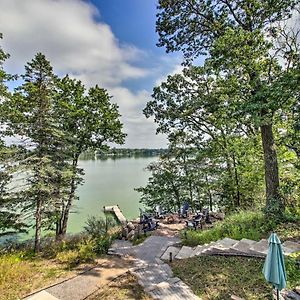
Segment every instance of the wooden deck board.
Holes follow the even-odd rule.
[[[104,206],[103,208],[104,212],[110,212],[114,213],[116,217],[121,224],[125,223],[126,225],[127,221],[125,217],[118,206],[116,205],[113,206]]]

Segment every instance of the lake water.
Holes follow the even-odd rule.
[[[96,216],[103,215],[103,206],[110,205],[114,205],[118,204],[127,219],[136,218],[139,214],[139,205],[140,194],[133,189],[137,187],[143,186],[147,183],[150,173],[144,169],[150,163],[159,159],[158,157],[128,158],[100,160],[80,160],[79,167],[83,168],[85,172],[84,179],[84,184],[78,188],[79,201],[76,202],[75,213],[71,214],[68,226],[68,233],[75,233],[80,232],[89,216]]]

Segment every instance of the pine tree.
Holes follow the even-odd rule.
[[[22,137],[22,146],[26,153],[25,157],[19,159],[19,169],[25,176],[27,187],[20,195],[19,201],[23,203],[23,213],[31,215],[34,210],[35,245],[34,249],[38,252],[40,249],[42,227],[49,227],[48,217],[55,208],[55,203],[57,200],[57,183],[62,175],[62,170],[56,165],[60,162],[57,158],[59,151],[63,146],[64,136],[63,132],[59,128],[54,113],[53,103],[56,91],[55,86],[56,77],[50,63],[42,53],[38,53],[31,62],[27,63],[25,67],[24,82],[21,86],[17,88],[10,102],[10,125],[14,134]]]

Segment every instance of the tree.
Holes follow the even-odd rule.
[[[276,27],[275,23],[290,17],[291,13],[297,2],[292,0],[286,1],[257,1],[249,0],[237,1],[217,0],[213,1],[195,0],[183,0],[179,1],[159,0],[156,28],[159,34],[159,46],[165,46],[168,52],[179,51],[183,52],[188,64],[200,55],[209,54],[209,62],[215,71],[235,83],[239,91],[234,98],[236,114],[247,120],[251,119],[251,123],[260,127],[264,157],[266,192],[266,205],[267,211],[273,210],[278,215],[282,214],[283,203],[279,193],[279,176],[277,156],[273,132],[274,113],[286,103],[286,98],[291,98],[290,89],[286,89],[287,94],[277,90],[278,80],[290,72],[292,66],[285,68],[279,65],[277,58],[273,55],[271,49],[275,47],[272,35]]]
[[[42,53],[38,53],[25,67],[25,73],[22,77],[24,82],[21,86],[17,88],[13,96],[8,100],[6,105],[9,109],[8,122],[8,126],[14,135],[21,136],[22,154],[20,151],[16,166],[23,175],[23,180],[27,183],[25,188],[19,195],[18,203],[22,203],[22,213],[31,215],[34,210],[35,245],[34,248],[36,252],[40,251],[41,231],[44,226],[49,226],[45,222],[45,218],[54,208],[54,204],[56,200],[55,193],[56,188],[55,184],[55,180],[58,176],[59,171],[56,167],[57,154],[64,138],[64,134],[58,127],[57,121],[54,117],[53,103],[55,96],[55,83],[56,77],[50,63]]]
[[[67,76],[58,81],[58,92],[56,100],[57,112],[61,129],[66,133],[68,140],[68,144],[66,148],[71,162],[71,173],[69,189],[67,196],[61,203],[59,216],[57,226],[57,234],[63,237],[66,233],[69,214],[76,197],[75,192],[78,185],[81,181],[80,176],[83,172],[78,166],[79,156],[88,149],[94,150],[106,148],[108,143],[115,143],[122,144],[126,135],[122,131],[122,124],[119,119],[120,115],[118,111],[118,106],[110,102],[110,96],[106,90],[97,86],[90,88],[85,95],[85,88],[81,82],[70,78]]]
[[[5,83],[14,77],[6,73],[3,67],[4,61],[9,58],[9,55],[3,51],[0,46],[0,118],[1,122],[0,143],[0,160],[1,164],[0,175],[0,236],[8,235],[25,231],[27,226],[22,219],[20,212],[20,207],[17,198],[17,194],[12,184],[13,177],[14,161],[13,159],[17,149],[13,146],[7,146],[4,140],[9,134],[5,126],[6,117],[5,102],[11,96]],[[0,32],[0,39],[2,39],[2,35]]]

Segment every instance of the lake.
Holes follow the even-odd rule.
[[[72,210],[77,212],[72,213],[69,220],[68,229],[68,233],[75,233],[80,232],[89,216],[96,216],[103,215],[103,206],[110,205],[114,205],[118,204],[126,218],[130,219],[138,217],[140,204],[139,205],[140,194],[133,189],[137,187],[143,186],[147,183],[150,173],[144,169],[150,163],[159,159],[156,157],[143,157],[141,158],[127,158],[100,160],[80,160],[79,167],[83,168],[85,173],[84,178],[84,184],[78,188],[79,201],[76,201],[76,207]]]

